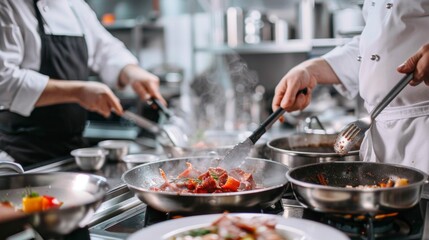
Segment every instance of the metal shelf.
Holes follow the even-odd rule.
[[[262,54],[283,53],[306,52],[310,51],[312,47],[311,42],[302,40],[289,40],[282,43],[273,43],[269,42],[256,44],[245,44],[237,46],[232,47],[227,45],[223,45],[207,47],[196,47],[195,50],[197,52],[208,52],[218,54],[230,54],[234,53],[245,54]]]

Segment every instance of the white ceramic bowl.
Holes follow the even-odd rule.
[[[156,155],[152,154],[133,154],[123,157],[122,159],[126,164],[127,168],[130,169],[134,167],[145,163],[157,161],[161,158],[160,157]]]
[[[107,153],[109,153],[105,150],[100,148],[79,148],[81,149],[76,149],[72,151],[71,150],[71,155],[74,156],[77,165],[83,170],[87,171],[94,170],[98,170],[102,168],[105,162]]]
[[[98,143],[98,147],[104,149],[108,152],[107,155],[107,160],[114,161],[118,161],[128,154],[130,147],[132,143],[131,141],[121,140],[106,140]]]

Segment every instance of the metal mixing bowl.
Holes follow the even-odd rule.
[[[76,149],[72,151],[71,150],[71,155],[74,156],[77,165],[83,170],[89,171],[92,170],[98,170],[102,168],[105,162],[107,153],[109,153],[105,150],[100,148],[79,148],[81,149]]]
[[[106,140],[98,143],[98,147],[104,149],[108,152],[107,155],[107,160],[114,161],[118,161],[128,154],[129,150],[130,147],[132,143],[131,141],[119,140]]]
[[[124,157],[122,159],[126,164],[127,168],[130,169],[137,166],[145,163],[158,161],[160,158],[159,156],[152,154],[132,154]]]

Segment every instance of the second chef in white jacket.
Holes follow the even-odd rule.
[[[340,93],[351,98],[359,94],[364,100],[365,106],[369,113],[399,80],[403,77],[404,73],[414,72],[414,77],[409,86],[405,87],[402,91],[381,113],[374,124],[367,133],[362,144],[360,153],[362,160],[401,164],[418,168],[429,173],[429,137],[429,86],[429,56],[429,35],[426,30],[429,25],[429,0],[365,0],[363,7],[363,13],[366,25],[361,35],[344,46],[335,49],[320,58],[312,59],[302,63],[290,70],[277,85],[272,105],[274,110],[281,106],[288,111],[292,111],[305,108],[311,102],[311,92],[317,84],[333,84]],[[307,87],[310,94],[296,96],[297,91]]]

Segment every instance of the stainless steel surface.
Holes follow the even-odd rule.
[[[374,214],[401,210],[411,208],[419,202],[422,194],[424,184],[427,183],[427,175],[421,171],[413,168],[390,164],[367,162],[331,162],[327,163],[319,163],[295,168],[290,170],[286,175],[299,202],[309,208],[317,211],[329,213],[366,214]],[[409,185],[400,187],[396,187],[372,189],[367,189],[345,188],[346,184],[352,186],[377,184],[389,180],[387,179],[405,178],[409,180]],[[317,176],[322,174],[329,185],[322,185],[319,181]]]
[[[365,133],[371,126],[375,119],[384,108],[392,101],[413,78],[413,73],[409,73],[404,76],[387,94],[375,107],[371,112],[368,117],[362,118],[345,126],[343,130],[339,133],[334,145],[335,151],[340,154],[347,154],[355,144],[359,141],[364,137]]]
[[[337,154],[332,147],[335,141],[337,134],[296,134],[290,136],[277,138],[272,140],[267,143],[267,156],[273,160],[284,164],[291,168],[314,163],[337,161],[359,161],[359,151],[358,147],[344,155]],[[323,151],[321,151],[322,147],[324,147]]]
[[[54,196],[65,203],[58,209],[51,209],[46,211],[33,213],[27,215],[27,221],[40,235],[51,237],[60,234],[66,234],[79,227],[83,227],[87,225],[97,208],[101,203],[108,189],[108,186],[105,178],[91,174],[58,172],[59,173],[38,173],[0,176],[0,197],[7,199],[12,202],[15,206],[21,206],[22,195],[28,187],[42,195],[47,195]]]
[[[172,192],[153,191],[149,188],[156,186],[160,186],[164,181],[160,175],[159,169],[163,169],[169,177],[175,177],[187,168],[185,162],[190,162],[195,168],[205,172],[211,166],[217,166],[219,159],[215,159],[210,157],[189,157],[185,158],[170,159],[153,163],[145,164],[129,170],[123,174],[122,179],[141,201],[158,210],[165,212],[184,212],[215,211],[231,209],[255,207],[256,206],[267,207],[279,200],[284,192],[287,181],[285,175],[288,169],[282,164],[267,160],[254,158],[247,158],[241,169],[247,172],[251,172],[256,182],[262,185],[264,188],[254,190],[230,193],[200,194],[193,194],[187,193],[179,194]]]
[[[117,161],[122,160],[122,158],[128,154],[130,147],[132,143],[131,141],[117,140],[106,140],[98,143],[98,147],[99,147],[106,150],[107,152],[107,157],[106,155],[107,160],[113,161]]]
[[[73,150],[70,154],[75,158],[76,163],[81,169],[86,171],[93,170],[98,170],[102,168],[105,163],[106,159],[106,155],[109,153],[105,150],[100,148],[79,148],[81,149],[77,149]]]

